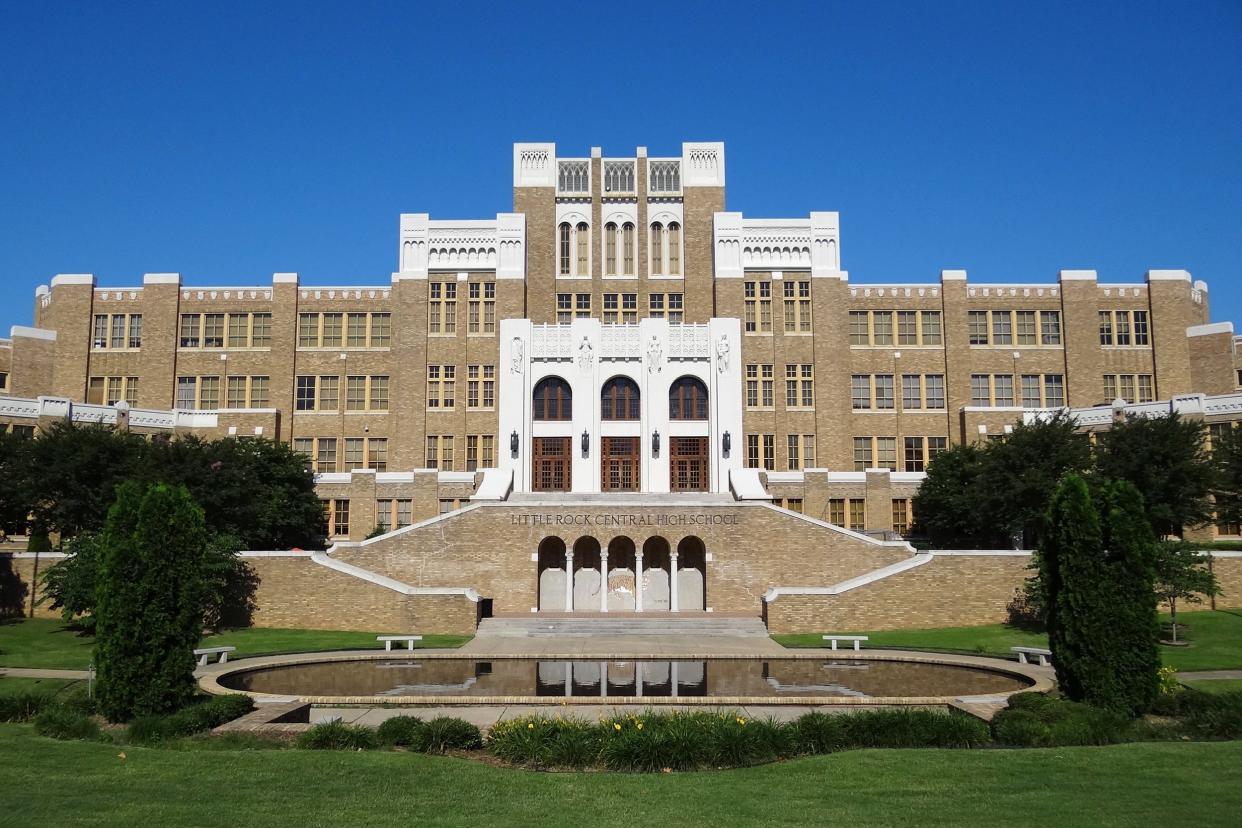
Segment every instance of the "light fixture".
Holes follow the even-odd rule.
[[[585,457],[589,455],[590,438],[588,431],[584,429],[581,436],[581,451],[583,456]]]
[[[518,456],[519,446],[519,436],[516,430],[511,433],[510,442],[510,447],[511,455],[516,458]]]
[[[726,430],[722,436],[722,452],[725,457],[729,456],[731,448],[731,436],[730,432]]]
[[[652,435],[652,451],[653,457],[658,457],[660,450],[660,435],[657,429]]]

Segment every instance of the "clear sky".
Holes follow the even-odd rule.
[[[843,262],[854,282],[933,281],[944,268],[965,268],[976,281],[1053,281],[1058,269],[1095,268],[1103,281],[1139,282],[1148,268],[1184,268],[1210,283],[1213,319],[1242,322],[1242,8],[1242,2],[1014,3],[593,3],[258,3],[137,4],[10,2],[0,4],[0,326],[30,323],[33,289],[59,272],[93,272],[103,286],[139,284],[143,272],[175,271],[196,286],[269,283],[273,271],[296,271],[310,284],[383,284],[396,266],[398,213],[481,219],[511,208],[511,143],[555,140],[562,154],[585,155],[593,144],[619,156],[645,144],[653,155],[678,153],[682,140],[725,140],[729,208],[757,217],[804,216],[810,210],[840,210]]]

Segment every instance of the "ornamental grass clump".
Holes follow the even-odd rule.
[[[41,711],[54,705],[56,699],[52,693],[42,690],[29,690],[8,694],[0,694],[0,722],[28,722],[34,719]]]
[[[299,735],[296,744],[298,748],[316,750],[374,750],[379,744],[375,731],[369,728],[344,724],[339,719],[315,725]]]
[[[60,740],[97,740],[102,737],[98,722],[92,717],[64,707],[51,706],[39,713],[34,720],[35,731],[41,735]]]
[[[240,694],[219,695],[197,703],[170,714],[136,717],[129,725],[126,736],[128,741],[140,744],[151,744],[192,735],[199,732],[212,729],[242,716],[254,709],[254,703],[251,697]]]
[[[813,712],[800,717],[794,724],[799,745],[803,752],[817,754],[860,748],[974,747],[987,743],[989,738],[987,725],[973,717],[953,712],[896,709],[840,714]]]
[[[1233,739],[1242,738],[1242,691],[1236,691],[1214,694],[1189,689],[1184,691],[1182,724],[1190,735],[1202,738],[1214,738]]]
[[[422,720],[418,717],[402,715],[390,718],[383,721],[377,729],[376,734],[379,743],[386,746],[408,748],[421,752],[425,743],[426,728]]]
[[[470,750],[482,747],[482,736],[477,726],[458,718],[448,717],[437,717],[426,722],[423,729],[424,734],[423,753],[443,753],[449,750]]]

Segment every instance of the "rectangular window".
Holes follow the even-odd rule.
[[[340,398],[339,376],[335,375],[318,376],[318,411],[339,411]]]
[[[364,447],[365,442],[364,438],[346,438],[344,442],[344,454],[345,470],[350,471],[363,467]]]
[[[759,468],[759,435],[749,433],[746,437],[747,452],[746,450],[746,468]]]
[[[1110,404],[1117,399],[1118,394],[1117,375],[1113,374],[1107,374],[1103,376],[1104,404]]]
[[[1124,311],[1117,311],[1114,316],[1115,341],[1117,346],[1127,346],[1131,345],[1131,338],[1130,317],[1128,312]]]
[[[466,440],[465,471],[476,471],[478,468],[478,435],[467,435]]]
[[[322,325],[321,346],[326,347],[340,347],[342,343],[342,336],[343,314],[339,313],[323,313],[322,318]]]
[[[904,470],[910,472],[921,472],[925,470],[926,461],[924,441],[924,437],[904,437]]]
[[[922,327],[921,338],[922,344],[927,345],[938,345],[942,344],[942,332],[941,311],[921,311],[921,321]]]
[[[1143,310],[1137,310],[1133,312],[1133,326],[1134,344],[1137,346],[1144,346],[1149,345],[1149,335],[1148,312]]]
[[[876,311],[872,313],[873,333],[873,344],[878,345],[893,345],[893,316],[892,312],[886,311]]]
[[[759,403],[759,393],[758,364],[748,364],[745,366],[746,374],[745,386],[746,402],[746,406],[750,408],[758,407]]]
[[[786,408],[812,408],[814,404],[813,381],[813,364],[786,364]]]
[[[988,315],[986,311],[968,311],[968,323],[969,345],[985,345],[989,344],[989,338]]]
[[[391,343],[391,314],[387,312],[370,314],[370,347],[389,347]]]
[[[1041,379],[1040,375],[1023,374],[1021,378],[1022,404],[1023,408],[1038,408],[1042,407],[1041,391]]]
[[[1014,379],[1013,375],[1007,375],[999,374],[993,376],[994,392],[994,404],[997,406],[1014,406]]]
[[[922,401],[921,376],[916,374],[904,374],[902,377],[902,409],[919,409],[923,408]]]
[[[429,282],[429,315],[428,328],[430,333],[445,334],[451,334],[456,332],[457,307],[457,296],[458,284],[454,282]]]
[[[833,498],[829,500],[828,517],[828,522],[838,526],[845,526],[846,503],[845,499],[839,498]]]
[[[203,314],[202,328],[203,332],[202,345],[206,348],[222,348],[224,344],[224,314],[220,313]]]
[[[928,409],[944,409],[946,404],[945,401],[945,382],[944,375],[934,374],[930,374],[925,376],[925,407]]]
[[[1113,322],[1112,313],[1108,311],[1100,311],[1098,315],[1099,317],[1099,341],[1102,346],[1111,346],[1114,344],[1113,333]]]
[[[619,319],[619,307],[618,294],[612,293],[605,293],[603,296],[603,309],[602,320],[604,324],[616,324]]]
[[[123,391],[123,377],[107,377],[107,390],[104,401],[104,405],[114,405],[122,399]]]
[[[219,408],[220,392],[220,381],[218,376],[205,376],[199,378],[199,408],[206,410],[214,410]]]
[[[366,468],[380,472],[387,471],[388,447],[388,442],[387,438],[368,438],[366,448],[367,455],[366,460]]]
[[[227,325],[228,329],[228,346],[232,348],[247,347],[249,340],[249,316],[245,314],[235,313],[228,315]]]
[[[250,399],[249,406],[252,408],[267,408],[271,406],[270,395],[270,376],[252,376],[250,379]]]
[[[852,406],[854,410],[869,410],[872,406],[871,383],[871,375],[852,375],[851,390],[852,388]]]
[[[768,333],[772,331],[771,286],[771,281],[749,281],[744,283],[745,331],[749,332]]]
[[[1012,319],[1009,311],[991,311],[991,320],[992,344],[999,345],[1005,345],[1012,344],[1013,339],[1012,332]]]
[[[947,451],[947,437],[927,437],[927,462],[930,464],[938,455]]]
[[[915,345],[919,344],[918,330],[918,316],[917,312],[911,311],[897,311],[898,335],[898,345]]]
[[[200,346],[200,316],[197,314],[181,314],[179,338],[180,347],[187,348],[196,348]]]
[[[316,407],[316,376],[302,376],[296,377],[295,409],[299,411],[313,411]]]
[[[872,437],[855,437],[853,440],[853,449],[854,471],[864,471],[868,468],[872,467]]]
[[[298,347],[317,347],[319,343],[319,325],[320,315],[316,313],[300,313],[298,325]]]
[[[1041,325],[1041,343],[1044,345],[1057,345],[1061,344],[1061,331],[1059,311],[1041,311],[1040,315]]]
[[[368,329],[368,319],[366,313],[348,313],[346,323],[346,347],[366,347],[368,343],[367,333]]]
[[[637,324],[637,293],[627,293],[622,295],[622,322],[625,324]]]
[[[98,349],[106,348],[108,344],[109,316],[105,315],[96,315],[94,318],[92,342],[92,347]]]
[[[572,310],[573,294],[567,293],[557,293],[557,320],[558,324],[567,324],[572,321]]]
[[[774,407],[774,365],[770,364],[761,364],[761,375],[762,379],[761,388],[761,403],[764,408],[770,408]]]
[[[437,410],[451,410],[455,408],[455,365],[428,365],[427,384],[427,408]],[[468,378],[468,394],[472,384],[477,389],[477,381],[471,384]],[[467,369],[472,368],[477,372],[479,366],[471,366]]]
[[[226,404],[228,408],[245,408],[247,404],[247,377],[243,376],[228,376],[227,381]]]
[[[1016,345],[1037,345],[1036,311],[1015,311],[1016,331]]]
[[[851,345],[870,345],[869,320],[869,313],[865,311],[851,311],[849,314],[849,332]]]
[[[143,318],[141,314],[133,314],[129,316],[128,337],[128,348],[140,348],[142,343],[142,338]]]
[[[892,499],[892,530],[898,534],[903,536],[909,533],[909,499]]]
[[[783,281],[784,319],[784,330],[788,333],[805,333],[811,331],[811,305],[810,296],[811,284],[809,280]]]
[[[314,459],[314,468],[317,473],[331,473],[337,470],[337,438],[317,438],[315,442]]]
[[[1138,402],[1150,402],[1154,401],[1153,376],[1146,374],[1142,374],[1137,376],[1138,396]]]
[[[972,374],[970,382],[971,384],[971,406],[984,407],[991,405],[991,397],[989,381],[989,376],[985,374]]]
[[[329,499],[324,502],[329,525],[334,537],[348,537],[350,529],[349,516],[350,511],[348,499]]]
[[[495,435],[481,435],[481,463],[484,468],[491,468],[495,466]]]
[[[893,409],[895,404],[894,393],[894,376],[890,374],[879,374],[874,376],[875,392],[875,408],[881,410],[889,410]]]
[[[801,470],[800,447],[801,437],[797,434],[789,434],[787,437],[787,468],[790,470]]]
[[[121,348],[125,347],[125,337],[126,319],[125,315],[118,314],[111,317],[111,333],[109,346],[112,348]]]
[[[1049,374],[1044,376],[1044,405],[1047,407],[1061,407],[1065,406],[1064,381],[1063,375],[1057,374]]]
[[[1135,375],[1122,374],[1118,376],[1119,384],[1119,394],[1121,398],[1130,403],[1137,402]]]
[[[763,469],[770,471],[775,470],[775,435],[766,433],[763,437]]]
[[[585,319],[591,317],[592,294],[588,293],[576,293],[575,316],[579,319]]]
[[[849,529],[860,532],[865,530],[866,519],[865,510],[865,500],[853,498],[849,500]]]

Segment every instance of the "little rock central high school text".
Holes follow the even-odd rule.
[[[1223,429],[1242,417],[1242,365],[1231,323],[1209,323],[1207,285],[1181,270],[1149,271],[1140,283],[1098,284],[1094,271],[1063,271],[1044,284],[980,284],[951,269],[933,283],[850,284],[836,211],[786,219],[757,219],[726,210],[724,145],[686,142],[677,157],[650,157],[642,146],[626,157],[560,157],[554,143],[513,146],[513,211],[478,220],[436,220],[418,212],[400,216],[395,273],[378,285],[303,286],[295,273],[277,273],[265,284],[212,287],[185,286],[177,273],[151,273],[132,287],[99,287],[91,275],[59,274],[35,291],[33,324],[0,341],[0,427],[31,433],[58,419],[112,424],[138,432],[270,438],[288,442],[311,462],[336,546],[327,553],[271,553],[254,561],[264,580],[260,622],[350,625],[360,606],[401,619],[451,606],[465,629],[481,603],[499,612],[705,610],[764,614],[775,629],[832,623],[871,605],[871,628],[932,621],[916,598],[923,570],[974,580],[982,595],[947,621],[995,617],[1026,561],[941,560],[932,568],[901,539],[911,522],[910,501],[930,460],[953,443],[1001,437],[1024,417],[1069,407],[1084,428],[1105,428],[1121,413],[1181,412]],[[902,609],[887,609],[877,590],[903,585]],[[402,531],[360,543],[377,528]]]

